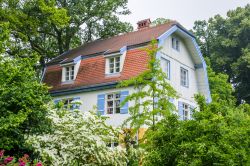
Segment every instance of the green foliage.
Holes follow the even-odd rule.
[[[69,110],[61,108],[57,109],[50,109],[49,118],[52,122],[51,129],[52,127],[52,132],[47,134],[29,136],[27,143],[34,147],[34,148],[40,155],[42,159],[44,164],[48,165],[59,166],[57,165],[65,166],[72,165],[70,166],[83,165],[126,165],[127,161],[126,155],[126,151],[120,147],[111,148],[106,145],[109,143],[118,141],[119,131],[105,123],[106,118],[102,116],[98,116],[95,112],[85,112],[77,110]],[[73,104],[79,104],[77,101]]]
[[[151,25],[154,26],[155,26],[167,23],[171,21],[170,19],[162,18],[158,18],[156,19],[153,21],[152,21]]]
[[[229,11],[226,18],[221,17],[220,15],[216,15],[215,17],[211,18],[207,21],[196,21],[193,30],[197,38],[203,54],[209,58],[211,62],[211,66],[213,70],[217,73],[225,73],[229,76],[228,81],[233,84],[238,103],[245,101],[250,104],[250,79],[249,75],[250,71],[250,52],[249,54],[250,47],[249,43],[250,37],[249,35],[250,31],[250,6],[249,4],[242,8],[240,6],[235,10]]]
[[[147,142],[145,145],[146,152],[147,151],[143,165],[195,165],[250,165],[250,136],[249,138],[250,131],[249,127],[250,123],[250,109],[249,105],[242,105],[239,107],[234,107],[230,105],[224,105],[218,102],[214,102],[208,105],[205,102],[204,97],[196,96],[198,103],[201,106],[200,111],[193,114],[193,120],[183,121],[179,121],[177,116],[172,114],[161,121],[155,126],[159,129],[155,131],[149,131],[147,134]]]
[[[42,0],[32,0],[34,1],[26,0],[22,1],[14,0],[2,0],[0,4],[3,7],[0,9],[1,19],[10,24],[9,30],[13,40],[12,41],[9,49],[5,50],[11,55],[16,55],[18,54],[23,57],[23,52],[27,51],[39,54],[41,56],[40,63],[43,67],[48,60],[82,44],[98,38],[105,38],[132,30],[132,26],[128,23],[120,22],[118,15],[130,14],[126,6],[128,0],[105,0],[101,1],[97,0],[77,0],[79,1],[71,0],[67,1],[63,0],[54,0],[50,1]],[[28,52],[25,56],[29,56]]]
[[[197,95],[196,100],[199,106],[200,107],[195,109],[192,120],[182,121],[178,120],[178,116],[174,114],[169,115],[156,124],[157,131],[148,130],[145,136],[147,141],[143,146],[146,153],[143,161],[143,165],[195,165],[250,165],[250,139],[249,137],[250,131],[249,127],[250,123],[250,105],[246,104],[235,106],[236,101],[233,95],[233,89],[231,84],[227,82],[228,76],[222,73],[216,74],[210,66],[210,61],[207,60],[208,67],[207,68],[211,93],[213,101],[209,104],[206,103],[204,96]]]
[[[153,40],[150,46],[144,49],[149,57],[148,69],[136,77],[129,80],[122,81],[118,87],[122,87],[133,86],[136,92],[128,96],[122,104],[126,103],[128,101],[133,101],[134,105],[129,107],[129,111],[130,117],[124,122],[129,124],[131,128],[138,129],[143,125],[151,126],[154,131],[157,116],[160,115],[166,116],[172,111],[174,110],[174,107],[170,100],[177,97],[177,93],[176,92],[167,81],[167,75],[162,71],[159,58],[157,59],[156,55],[160,48],[157,48],[157,41]]]
[[[27,58],[22,59],[18,58],[13,59],[3,58],[0,57],[0,115],[1,113],[0,122],[0,131],[1,135],[0,144],[0,149],[4,149],[8,152],[15,155],[22,152],[27,150],[27,147],[24,147],[24,135],[27,135],[36,133],[40,133],[46,130],[49,123],[46,118],[47,110],[45,104],[51,99],[48,95],[47,87],[41,84],[34,71],[34,65],[36,61],[31,61]]]
[[[207,60],[207,68],[209,83],[212,99],[214,101],[224,103],[224,104],[235,105],[236,100],[233,94],[234,91],[232,86],[229,82],[228,84],[228,75],[220,73],[215,73],[210,66],[210,62],[208,58],[206,58]]]

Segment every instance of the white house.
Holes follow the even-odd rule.
[[[138,22],[138,30],[136,31],[106,39],[101,39],[88,43],[64,53],[52,60],[48,63],[44,73],[43,82],[51,87],[50,92],[56,102],[62,100],[66,105],[75,100],[81,100],[83,104],[79,110],[86,111],[93,110],[94,105],[102,115],[110,117],[108,123],[115,126],[119,125],[129,116],[128,112],[128,108],[132,103],[128,103],[124,106],[120,108],[120,102],[129,94],[135,91],[133,87],[122,88],[118,89],[116,87],[119,81],[128,79],[136,76],[147,69],[148,55],[140,48],[147,46],[153,38],[158,39],[158,46],[163,48],[157,54],[157,58],[161,59],[161,64],[163,69],[167,74],[170,83],[180,95],[179,99],[173,101],[179,112],[180,118],[184,120],[190,118],[190,108],[195,107],[194,94],[200,93],[206,97],[207,102],[211,101],[210,93],[205,62],[193,35],[179,24],[175,20],[162,25],[150,27],[150,20],[146,19]]]

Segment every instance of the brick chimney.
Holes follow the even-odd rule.
[[[149,27],[151,23],[150,19],[146,19],[142,20],[138,22],[137,23],[138,28],[137,26],[138,30],[142,29],[147,28]]]

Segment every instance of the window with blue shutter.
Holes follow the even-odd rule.
[[[80,104],[75,104],[75,103],[72,105],[73,109],[80,109]],[[80,99],[80,97],[75,97],[74,96],[73,101],[79,101]]]
[[[105,107],[105,94],[99,94],[97,97],[97,110],[99,115],[104,115]]]
[[[178,104],[178,112],[179,118],[180,120],[184,120],[184,116],[183,112],[184,114],[183,107],[183,103],[179,101]]]
[[[128,106],[129,108],[128,103],[127,101],[120,109],[120,113],[123,114],[127,114],[128,112]],[[121,102],[122,103],[126,98],[129,94],[129,91],[123,91],[119,94],[121,94],[120,98]]]

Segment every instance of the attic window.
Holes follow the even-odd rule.
[[[178,39],[174,37],[172,39],[172,48],[178,51],[180,51],[180,43]]]
[[[69,66],[65,67],[65,81],[70,81],[74,80],[74,73],[75,67],[73,66]]]
[[[120,56],[114,56],[116,57],[112,57],[108,59],[109,74],[119,73],[120,71],[120,58],[121,60]]]

